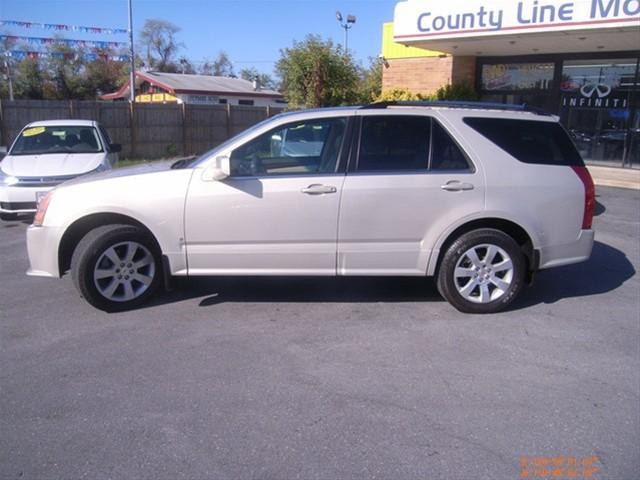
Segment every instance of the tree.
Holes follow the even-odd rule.
[[[102,94],[114,92],[127,80],[129,68],[127,63],[114,61],[108,58],[114,53],[107,50],[97,51],[98,58],[86,64],[85,75],[86,93],[89,98],[93,98]]]
[[[235,77],[233,65],[227,53],[223,51],[220,51],[217,57],[213,60],[206,59],[200,68],[200,74],[216,76]]]
[[[59,99],[80,99],[91,98],[91,94],[87,92],[87,86],[84,80],[85,63],[83,50],[75,50],[63,43],[52,44],[48,51],[54,55],[49,62],[49,74],[54,85],[55,85],[54,98]]]
[[[140,43],[146,56],[145,61],[148,68],[163,72],[175,72],[179,70],[175,60],[178,52],[182,47],[182,44],[177,41],[175,36],[181,29],[173,23],[164,20],[156,19],[147,19],[140,33]]]
[[[19,63],[15,70],[15,95],[17,98],[32,99],[43,99],[45,90],[44,87],[48,80],[46,72],[42,70],[40,63],[37,59],[27,58]]]
[[[194,66],[191,61],[187,58],[183,56],[178,60],[178,65],[180,73],[187,74],[196,74],[196,70]]]
[[[276,83],[270,75],[262,73],[259,73],[257,69],[253,67],[249,68],[245,68],[240,71],[240,78],[245,80],[252,81],[256,80],[261,88],[276,90],[277,88]]]
[[[308,35],[303,42],[294,42],[292,47],[281,50],[281,57],[276,65],[276,71],[282,80],[282,89],[289,104],[294,107],[301,106],[314,107],[329,106],[353,103],[357,101],[358,71],[351,56],[344,53],[340,47],[334,46],[331,40],[323,41],[318,35]]]
[[[361,70],[361,77],[358,91],[359,103],[367,104],[373,101],[381,95],[382,87],[382,75],[383,63],[379,58],[369,57],[369,67]]]

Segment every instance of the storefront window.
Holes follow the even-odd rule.
[[[560,112],[562,121],[571,133],[585,161],[592,163],[601,163],[619,166],[625,161],[632,162],[637,155],[638,133],[632,114],[634,110],[634,90],[638,89],[636,77],[637,59],[586,60],[564,61],[562,71]]]
[[[483,91],[488,92],[532,90],[548,90],[552,88],[554,73],[554,63],[504,63],[500,64],[486,64],[482,66],[482,78],[481,87]]]

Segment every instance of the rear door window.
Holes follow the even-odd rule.
[[[455,170],[471,171],[470,165],[466,156],[447,131],[434,119],[428,116],[373,115],[363,117],[362,122],[359,153],[356,172],[409,172]]]
[[[583,161],[575,146],[562,126],[557,122],[473,117],[466,117],[464,122],[489,140],[521,162],[531,164],[573,166],[584,166]]]
[[[431,118],[424,116],[365,116],[362,120],[361,138],[357,170],[361,172],[392,171],[407,171],[424,170],[428,168],[430,142]]]

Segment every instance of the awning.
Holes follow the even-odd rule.
[[[469,55],[480,56],[599,51],[621,51],[638,50],[640,46],[640,0],[544,0],[489,0],[481,1],[459,0],[407,0],[396,4],[394,20],[394,40],[398,43],[458,55]]]

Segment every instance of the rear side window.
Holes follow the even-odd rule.
[[[435,120],[427,116],[376,116],[363,116],[357,170],[359,172],[375,172],[380,171],[397,172],[455,170],[471,171],[467,157],[443,127]]]
[[[538,121],[491,118],[467,117],[464,122],[478,132],[521,162],[531,164],[573,166],[583,166],[584,164],[575,146],[566,132],[559,123]]]
[[[432,131],[432,143],[431,170],[469,170],[469,165],[467,159],[459,147],[445,130],[438,122],[434,120]]]
[[[401,171],[424,170],[428,168],[431,123],[429,117],[421,116],[368,116],[363,118],[359,159],[358,160],[358,171]]]

